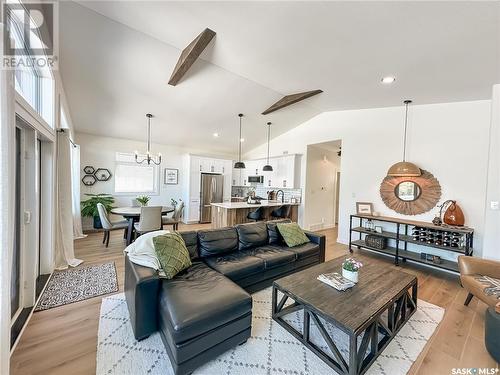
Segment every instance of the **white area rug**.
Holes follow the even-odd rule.
[[[271,318],[271,287],[253,294],[252,334],[247,343],[232,349],[195,371],[194,374],[213,375],[225,374],[230,375],[240,374],[257,375],[285,374],[304,375],[330,375],[336,373]],[[135,341],[129,319],[129,315],[123,293],[104,298],[101,307],[98,337],[97,360],[97,375],[112,374],[127,374],[134,375],[145,374],[172,375],[173,371],[158,332],[140,342]],[[378,374],[393,375],[406,374],[435,330],[444,315],[444,309],[421,300],[418,300],[418,309],[371,366],[367,373],[373,375]],[[345,357],[348,345],[347,335],[330,325],[325,326],[336,339],[336,343]],[[322,340],[319,331],[312,326],[311,331],[311,341],[328,351],[326,344]],[[296,312],[285,319],[294,326],[301,327],[303,312]]]

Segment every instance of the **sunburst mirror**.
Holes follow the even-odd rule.
[[[382,199],[386,206],[401,214],[410,215],[416,215],[424,213],[435,207],[441,196],[441,187],[438,180],[429,172],[422,169],[422,176],[414,177],[397,177],[389,176],[385,177],[380,186],[380,194]]]

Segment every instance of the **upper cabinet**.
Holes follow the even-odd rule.
[[[233,186],[250,186],[255,185],[248,182],[248,176],[264,176],[264,187],[281,188],[296,188],[300,187],[300,155],[293,154],[291,155],[284,155],[270,158],[269,163],[273,168],[273,172],[267,172],[263,171],[263,167],[267,164],[267,159],[247,160],[244,161],[246,168],[244,169],[233,169],[233,173],[232,182]]]

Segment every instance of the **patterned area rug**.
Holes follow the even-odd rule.
[[[252,334],[247,343],[232,349],[195,371],[194,374],[213,375],[225,374],[232,375],[239,374],[258,375],[262,374],[331,375],[334,371],[278,324],[271,319],[271,287],[252,295],[253,299],[253,309]],[[96,375],[113,374],[164,374],[173,375],[173,370],[158,332],[139,342],[134,339],[124,295],[120,293],[103,299],[101,307],[98,335],[97,362]],[[366,374],[406,374],[441,321],[445,310],[419,299],[417,310],[368,370]],[[327,329],[333,334],[342,353],[346,356],[348,345],[347,335],[328,324]],[[317,329],[311,328],[311,339],[325,351],[329,350]],[[298,328],[302,323],[302,312],[291,313],[286,320]]]
[[[35,311],[40,311],[80,301],[102,295],[119,291],[114,261],[102,264],[82,266],[61,271],[54,272],[48,283],[48,284],[40,299]]]

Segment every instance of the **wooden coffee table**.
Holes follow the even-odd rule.
[[[340,374],[363,374],[417,309],[417,280],[415,276],[389,267],[381,268],[380,263],[367,261],[360,271],[358,285],[342,293],[316,279],[320,273],[341,272],[341,265],[344,259],[339,258],[277,280],[273,282],[272,305],[272,318]],[[349,338],[349,354],[345,359],[337,347],[335,337],[331,337],[324,325],[323,321],[330,323],[347,334]],[[300,310],[304,311],[302,332],[297,330],[283,319],[284,316]],[[311,323],[315,324],[331,353],[327,353],[310,340]],[[292,304],[285,306],[288,299],[293,300]],[[361,341],[358,345],[358,339],[361,335]]]

